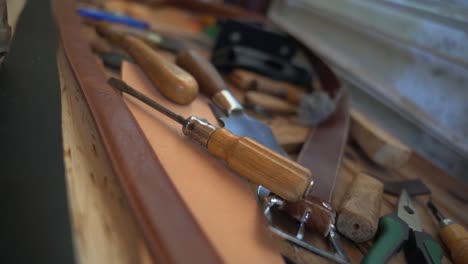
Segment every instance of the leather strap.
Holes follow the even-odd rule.
[[[342,158],[346,144],[349,128],[349,110],[347,96],[345,95],[340,98],[335,112],[332,116],[322,123],[316,128],[315,132],[310,135],[303,147],[297,160],[297,162],[313,171],[314,175],[314,185],[306,195],[306,199],[317,198],[330,203],[339,171]]]
[[[298,44],[304,52],[310,64],[314,66],[315,76],[318,76],[323,89],[332,97],[342,96],[337,103],[337,108],[334,114],[327,120],[319,125],[306,141],[297,160],[300,164],[310,169],[313,173],[314,184],[310,191],[306,196],[303,202],[292,204],[287,204],[284,208],[288,213],[300,221],[306,212],[312,212],[311,217],[306,223],[309,228],[325,236],[328,234],[331,225],[334,224],[336,214],[331,205],[331,198],[334,191],[335,184],[339,171],[346,144],[349,131],[349,112],[348,97],[345,90],[341,86],[340,82],[330,68],[309,48],[300,41],[303,36],[295,35],[294,37],[298,40]],[[274,24],[285,32],[289,32],[280,25]]]
[[[306,224],[309,228],[318,232],[325,236],[328,234],[330,226],[335,223],[335,212],[331,206],[331,200],[337,178],[339,174],[340,165],[346,144],[349,127],[349,112],[348,101],[346,93],[343,90],[343,94],[338,102],[336,111],[332,116],[318,126],[313,133],[309,136],[300,153],[297,162],[310,169],[313,173],[314,184],[307,194],[304,200],[300,202],[287,204],[284,209],[296,219],[301,220],[306,211],[310,213],[310,219]]]
[[[148,247],[157,263],[220,263],[221,259],[206,237],[176,190],[159,161],[133,116],[125,105],[121,97],[107,84],[103,73],[92,54],[84,37],[79,33],[81,28],[80,21],[75,13],[75,1],[70,0],[55,1],[57,23],[61,39],[68,61],[85,97],[116,174],[129,201],[147,242]]]

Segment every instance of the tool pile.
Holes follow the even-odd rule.
[[[412,152],[400,142],[381,130],[359,113],[349,109],[346,90],[335,83],[327,81],[324,71],[312,63],[309,55],[293,38],[268,24],[232,19],[218,19],[208,16],[181,16],[190,21],[181,22],[187,28],[178,31],[174,25],[156,26],[144,21],[148,14],[141,9],[132,9],[130,4],[118,1],[108,1],[101,10],[80,5],[79,13],[83,18],[84,28],[94,52],[98,54],[110,75],[118,76],[123,60],[136,63],[162,95],[173,103],[188,107],[201,94],[210,100],[210,107],[222,126],[218,127],[197,116],[183,117],[138,91],[118,78],[109,78],[110,86],[143,102],[180,124],[185,135],[202,145],[213,156],[222,160],[234,172],[250,181],[254,187],[260,207],[273,234],[292,243],[295,252],[300,248],[339,263],[355,262],[348,257],[349,249],[342,245],[339,234],[358,244],[373,244],[362,261],[366,263],[385,263],[403,246],[407,263],[440,263],[444,252],[435,240],[424,232],[410,196],[429,193],[421,181],[410,183],[378,178],[373,172],[356,172],[338,206],[334,199],[335,186],[340,180],[340,170],[349,134],[362,152],[381,169],[389,171],[405,165]],[[447,220],[430,204],[439,221],[444,223],[442,239],[449,249],[455,263],[466,263],[466,247],[459,245],[468,241],[468,235],[445,230],[462,228]],[[396,213],[380,217],[384,191],[400,196]],[[328,239],[331,250],[315,245],[314,241]],[[203,27],[205,32],[197,34],[189,27]],[[283,119],[284,127],[271,125]],[[285,219],[293,223],[293,232],[290,224],[280,223]],[[291,252],[281,252],[292,260]],[[125,12],[125,16],[115,11]]]

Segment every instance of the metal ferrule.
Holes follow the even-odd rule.
[[[441,219],[440,226],[443,227],[456,223],[451,219],[446,218],[442,220]]]
[[[183,127],[183,133],[187,136],[193,139],[202,145],[206,147],[209,139],[212,134],[216,129],[217,128],[207,122],[198,118],[194,116],[190,116],[186,121],[185,125]]]
[[[303,197],[306,197],[309,192],[310,192],[314,185],[314,181],[312,180],[311,180],[307,188],[303,194]]]
[[[235,98],[228,90],[225,89],[219,92],[217,92],[214,96],[213,94],[212,100],[216,106],[222,110],[225,114],[229,115],[234,111],[240,111],[243,109],[241,105]]]

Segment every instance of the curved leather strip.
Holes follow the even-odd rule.
[[[339,100],[335,113],[329,118],[318,126],[313,133],[309,136],[300,153],[297,162],[305,167],[310,169],[313,173],[314,184],[306,195],[304,201],[297,203],[290,203],[286,205],[284,209],[291,215],[297,219],[300,220],[305,212],[311,211],[311,219],[307,223],[308,227],[321,233],[325,236],[329,232],[330,225],[334,223],[335,213],[331,207],[331,200],[338,175],[342,158],[347,141],[347,137],[349,129],[349,109],[347,96],[344,90],[343,94]],[[323,202],[327,203],[324,206]]]
[[[312,212],[311,218],[307,223],[308,228],[320,233],[325,236],[328,234],[330,225],[334,223],[336,214],[331,205],[331,199],[339,172],[349,130],[349,113],[348,96],[341,86],[340,82],[328,65],[317,55],[313,51],[300,41],[302,36],[292,36],[298,40],[298,44],[305,53],[307,59],[313,66],[316,76],[318,76],[323,89],[333,98],[337,96],[341,96],[337,103],[337,108],[334,114],[327,120],[318,126],[312,134],[308,138],[302,147],[301,152],[297,160],[300,164],[310,169],[313,173],[314,185],[301,203],[287,204],[284,208],[289,214],[300,221],[306,211]],[[289,32],[285,28],[275,23],[274,24],[285,32]],[[322,203],[326,202],[326,206]]]
[[[115,172],[118,177],[142,229],[149,248],[155,260],[160,263],[220,263],[221,259],[208,240],[186,206],[162,167],[140,128],[119,95],[107,84],[103,73],[97,64],[85,40],[80,33],[80,22],[75,13],[75,2],[71,0],[55,1],[56,9],[56,15],[60,35],[67,58],[85,97],[112,164]]]
[[[314,180],[314,184],[316,188],[312,188],[307,194],[306,199],[316,197],[331,203],[332,194],[334,193],[329,190],[334,190],[335,185],[347,140],[349,128],[349,109],[347,96],[343,90],[343,94],[339,100],[335,113],[317,127],[314,133],[310,135],[302,149],[297,160],[298,163],[312,170],[315,176]]]

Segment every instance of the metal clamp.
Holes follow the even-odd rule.
[[[313,253],[336,262],[346,264],[351,262],[345,253],[345,252],[341,244],[339,236],[335,229],[334,225],[331,226],[329,232],[328,239],[336,252],[330,252],[319,248],[303,240],[305,231],[305,223],[314,216],[309,212],[304,213],[299,226],[297,233],[294,235],[273,225],[273,221],[272,209],[275,207],[281,207],[285,202],[280,198],[274,195],[270,195],[262,199],[264,204],[263,211],[264,215],[267,220],[271,232],[295,245]]]

